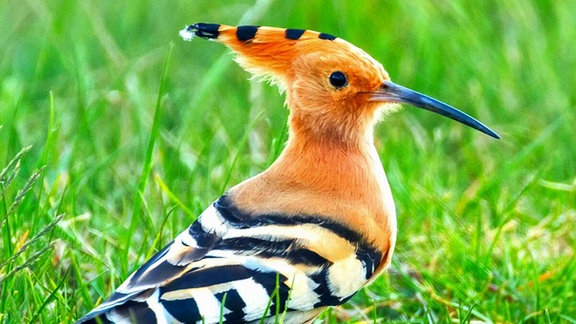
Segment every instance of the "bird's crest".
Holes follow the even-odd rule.
[[[292,65],[295,58],[303,57],[304,55],[317,54],[327,57],[334,57],[339,54],[345,53],[349,56],[353,52],[363,59],[370,59],[372,64],[381,65],[360,49],[342,39],[329,34],[310,30],[271,27],[257,26],[230,26],[221,24],[195,23],[180,31],[180,35],[186,40],[190,40],[195,37],[199,37],[223,43],[234,51],[238,55],[236,61],[244,68],[256,77],[277,83],[283,88],[285,83],[290,83],[294,78]]]

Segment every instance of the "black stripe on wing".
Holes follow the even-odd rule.
[[[316,225],[329,230],[339,236],[348,241],[355,246],[357,258],[362,262],[366,270],[366,279],[370,278],[382,260],[382,253],[371,244],[364,239],[360,234],[341,224],[332,221],[318,215],[298,215],[270,214],[256,215],[245,212],[236,206],[230,198],[225,194],[218,199],[213,205],[227,222],[231,226],[238,229],[243,229],[270,225],[291,226],[310,224]],[[319,258],[312,259],[319,262]]]
[[[225,292],[215,294],[215,297],[222,303],[226,309],[230,310],[230,313],[228,313],[223,316],[226,321],[231,322],[237,322],[244,319],[246,315],[243,309],[247,306],[245,302],[236,290],[232,289]]]
[[[267,315],[274,315],[278,311],[284,313],[289,289],[284,282],[287,278],[272,272],[264,272],[247,268],[241,265],[229,265],[200,269],[187,273],[163,287],[159,287],[162,306],[178,321],[187,323],[199,321],[203,319],[196,300],[192,297],[194,289],[202,288],[220,290],[213,295],[223,306],[223,318],[233,323],[248,320],[247,316],[251,316],[256,320],[266,315],[263,308],[262,314],[246,314],[244,310],[246,306],[246,302],[235,288],[234,283],[247,279],[253,279],[253,289],[263,289],[268,293],[264,300],[249,300],[250,303],[266,305],[271,300],[271,306]],[[190,298],[181,298],[188,294]],[[224,289],[218,285],[225,285]],[[173,297],[175,292],[178,297]]]
[[[177,266],[168,262],[159,260],[163,259],[174,243],[174,241],[172,241],[158,252],[142,266],[135,271],[133,275],[129,279],[128,286],[132,286],[136,285],[143,286],[152,286],[169,278],[176,272],[182,269],[182,266]],[[154,276],[144,274],[151,269],[154,268]],[[110,299],[110,300],[114,300],[114,294]]]
[[[206,268],[188,272],[177,278],[165,286],[161,288],[161,295],[166,292],[167,292],[185,289],[207,287],[215,285],[249,278],[253,275],[252,271],[240,265],[228,265],[224,266],[219,266]]]
[[[91,317],[86,316],[80,319],[77,323],[94,324],[113,324],[119,319],[128,320],[132,323],[157,323],[157,319],[155,314],[148,306],[145,302],[141,302],[129,300],[124,303],[115,307],[109,312],[105,314],[91,314]]]
[[[188,236],[184,233],[180,234],[176,239],[155,255],[141,267],[130,277],[126,287],[129,291],[132,287],[153,287],[180,274],[188,265],[194,261],[201,259],[208,253],[221,238],[214,233],[206,232],[198,222],[194,222],[188,229]]]
[[[351,295],[343,299],[337,296],[334,296],[330,288],[328,277],[328,269],[325,268],[320,271],[316,273],[311,275],[310,277],[318,286],[313,290],[319,297],[319,301],[313,307],[334,306],[339,305],[344,303],[354,295]]]
[[[193,323],[202,320],[202,315],[201,315],[196,302],[194,299],[176,299],[174,300],[163,300],[162,304],[166,310],[175,318],[179,321],[185,323]]]
[[[271,302],[270,307],[268,314],[272,316],[281,314],[286,311],[290,311],[293,309],[287,309],[286,306],[289,296],[290,289],[285,283],[287,278],[280,274],[272,272],[263,272],[259,275],[252,278],[263,287],[267,292],[270,297],[269,301]]]
[[[279,257],[286,259],[292,264],[302,264],[319,267],[330,265],[330,261],[301,245],[294,239],[286,239],[276,241],[251,237],[237,237],[222,240],[218,243],[215,248],[225,250],[232,250],[241,255],[253,255],[266,258]]]
[[[83,324],[114,324],[113,322],[105,318],[105,316],[101,316],[95,315],[96,316],[92,316],[89,318],[83,317],[76,322],[76,324],[82,323]]]
[[[104,302],[82,317],[75,323],[98,323],[94,320],[97,318],[103,323],[114,323],[108,320],[107,321],[105,314],[111,310],[114,310],[118,308],[124,308],[128,304],[134,304],[133,299],[137,298],[137,296],[141,294],[145,294],[150,292],[150,290],[146,290],[142,291],[137,291],[127,294],[116,291]],[[142,304],[141,302],[137,302],[138,305]]]
[[[129,319],[131,323],[147,324],[148,323],[152,324],[157,322],[156,314],[151,310],[145,302],[128,301],[124,304],[114,309],[113,314],[114,317],[119,317],[123,319]]]

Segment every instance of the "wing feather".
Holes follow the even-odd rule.
[[[97,317],[112,322],[191,323],[195,322],[216,323],[222,318],[231,322],[257,321],[264,316],[279,315],[284,312],[310,314],[314,309],[343,303],[362,287],[378,265],[381,256],[376,249],[346,228],[315,215],[249,215],[244,213],[225,195],[204,211],[194,223],[129,277],[110,298],[78,321],[87,323]],[[331,246],[326,246],[325,242],[330,242]]]

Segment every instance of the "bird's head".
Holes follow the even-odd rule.
[[[366,133],[370,133],[380,114],[395,110],[399,103],[404,103],[438,113],[472,127],[493,137],[499,138],[497,134],[478,121],[464,113],[448,105],[427,96],[393,83],[381,64],[364,51],[342,39],[323,33],[307,30],[277,28],[271,27],[243,26],[234,27],[225,25],[197,23],[186,27],[181,33],[183,38],[189,40],[195,36],[215,40],[224,44],[237,53],[237,62],[257,78],[263,78],[279,86],[287,95],[287,105],[291,111],[290,120],[293,133],[307,133],[318,138],[329,139],[346,142],[365,138]]]

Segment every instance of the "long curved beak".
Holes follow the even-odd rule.
[[[434,112],[452,119],[475,129],[499,140],[500,136],[482,123],[465,113],[449,105],[430,97],[412,90],[396,84],[390,81],[385,81],[381,89],[381,90],[372,94],[372,100],[401,103],[407,104]]]

